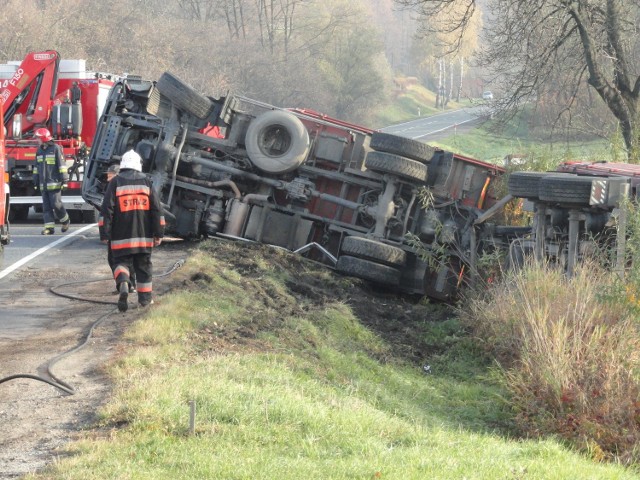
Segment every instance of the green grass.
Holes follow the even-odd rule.
[[[507,154],[533,154],[553,157],[563,160],[611,160],[611,155],[609,142],[599,139],[587,141],[581,140],[554,143],[536,138],[529,137],[526,132],[519,131],[505,132],[501,134],[496,134],[484,128],[480,127],[461,134],[453,134],[441,140],[429,143],[442,149],[452,151],[467,156],[494,163],[500,163]]]
[[[421,117],[430,116],[438,113],[442,113],[443,110],[435,108],[435,103],[436,97],[434,93],[420,85],[409,85],[404,92],[395,95],[392,101],[380,108],[377,112],[375,116],[373,128],[381,128],[386,126],[416,119]],[[459,103],[453,101],[449,103],[444,111],[451,111],[461,108],[467,104],[464,100]]]
[[[358,284],[290,255],[262,247],[247,247],[221,242],[206,242],[177,275],[182,292],[160,299],[147,316],[131,324],[124,340],[126,353],[109,368],[115,385],[113,395],[101,411],[101,422],[68,448],[67,454],[47,471],[29,478],[66,479],[399,479],[493,479],[638,478],[631,471],[615,465],[599,465],[567,449],[552,439],[538,441],[517,439],[510,432],[511,414],[502,389],[492,382],[486,362],[447,311],[436,305],[403,303],[390,297],[379,298],[360,289]],[[428,360],[434,373],[426,375],[412,353],[417,347]],[[189,401],[196,402],[196,435],[189,435]],[[373,322],[374,312],[383,312],[379,325]]]

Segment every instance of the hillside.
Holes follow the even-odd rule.
[[[377,290],[357,280],[336,275],[331,270],[275,248],[213,240],[202,243],[173,277],[174,291],[160,298],[144,318],[132,317],[117,358],[107,370],[114,382],[114,394],[102,410],[99,423],[80,437],[48,471],[28,478],[63,479],[112,478],[250,479],[355,478],[421,479],[430,478],[634,478],[633,474],[618,466],[594,464],[551,440],[536,441],[520,439],[510,429],[510,411],[502,390],[492,382],[488,363],[457,323],[450,308]],[[190,434],[189,405],[196,407],[194,430]]]

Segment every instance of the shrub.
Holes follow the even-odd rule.
[[[599,459],[614,459],[626,462],[638,462],[640,457],[635,445],[640,441],[640,334],[636,320],[624,294],[617,296],[623,301],[614,301],[602,292],[611,292],[615,287],[624,292],[617,277],[595,265],[581,265],[571,279],[552,266],[530,264],[518,272],[506,275],[499,284],[491,285],[464,306],[463,317],[499,363],[499,377],[511,393],[517,424],[524,434],[537,436],[555,434]]]

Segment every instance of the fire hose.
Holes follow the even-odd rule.
[[[84,348],[89,342],[92,337],[94,330],[107,318],[114,313],[118,311],[117,308],[102,315],[92,323],[87,333],[84,338],[79,344],[67,351],[47,361],[44,367],[49,378],[37,375],[29,374],[15,374],[0,379],[0,384],[16,379],[29,379],[43,382],[52,386],[69,395],[73,395],[77,392],[71,385],[55,376],[52,371],[53,365],[62,359]],[[69,299],[82,301],[90,303],[112,305],[116,306],[118,302],[92,299],[60,292],[56,289],[73,285],[100,282],[113,279],[110,277],[87,281],[86,280],[61,284],[54,287],[50,287],[49,290],[52,294]],[[171,268],[161,274],[155,275],[158,277],[168,276],[184,264],[184,260],[182,259],[175,262]]]

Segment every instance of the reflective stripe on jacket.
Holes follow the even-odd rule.
[[[42,144],[37,148],[35,163],[33,181],[34,185],[42,190],[57,190],[62,188],[63,184],[68,181],[68,175],[63,153],[60,146],[50,141]]]
[[[101,210],[102,221],[99,227],[101,240],[109,240],[111,251],[114,257],[140,253],[151,253],[153,246],[154,238],[162,238],[164,234],[165,221],[159,199],[153,189],[151,181],[145,174],[130,169],[120,170],[120,174],[110,181],[105,192]]]

